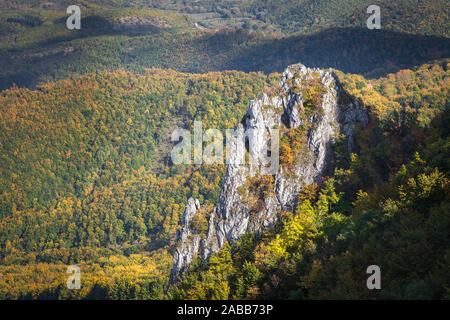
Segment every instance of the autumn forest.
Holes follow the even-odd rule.
[[[323,1],[137,1],[80,1],[82,30],[66,29],[66,1],[6,0],[0,7],[0,299],[11,299],[441,299],[450,299],[450,163],[449,116],[450,65],[449,10],[447,1],[430,0],[374,1]],[[227,165],[174,165],[170,159],[171,133],[177,127],[192,129],[195,121],[202,120],[204,128],[230,129],[238,126],[252,100],[275,89],[286,66],[299,62],[307,66],[333,70],[349,98],[361,104],[368,116],[367,126],[355,127],[355,150],[347,155],[344,137],[338,137],[333,145],[333,164],[319,182],[305,185],[296,196],[296,206],[290,211],[279,211],[276,224],[260,233],[245,233],[237,242],[227,243],[206,262],[198,256],[175,285],[168,286],[180,221],[189,198],[196,198],[208,210],[217,205]],[[309,127],[281,135],[280,160],[286,171],[295,162]],[[303,94],[308,116],[318,116],[323,89],[319,83],[308,83]],[[273,188],[272,176],[248,180],[243,191],[262,201]],[[364,268],[377,262],[383,271],[383,290],[366,290]],[[367,4],[379,4],[385,13],[381,30],[370,30],[365,27]],[[78,265],[82,271],[82,287],[76,291],[66,287],[68,265]],[[208,231],[207,217],[199,215],[192,226],[200,233]]]

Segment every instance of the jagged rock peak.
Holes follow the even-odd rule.
[[[177,235],[177,247],[174,254],[174,262],[169,284],[175,283],[181,273],[185,271],[198,254],[205,262],[213,252],[217,252],[227,242],[232,243],[240,238],[245,232],[261,232],[275,223],[281,210],[293,210],[298,193],[304,185],[319,182],[329,168],[333,156],[331,146],[335,142],[338,135],[346,137],[348,153],[352,151],[354,126],[358,124],[365,126],[369,120],[363,108],[346,93],[333,71],[307,67],[301,64],[296,64],[288,67],[284,72],[278,85],[251,102],[246,114],[236,129],[238,139],[230,142],[232,160],[227,169],[217,207],[207,214],[208,224],[207,231],[199,232],[192,227],[193,218],[198,214],[205,214],[197,200],[189,199],[181,221],[181,228]],[[266,175],[262,174],[267,166],[267,152],[275,153],[273,133],[278,130],[280,139],[293,136],[302,141],[294,144],[288,139],[290,147],[280,145],[279,164],[275,170]],[[247,165],[234,161],[245,156],[250,148],[255,161]],[[246,133],[251,129],[252,133],[251,147],[246,146]],[[255,183],[259,189],[255,191]]]

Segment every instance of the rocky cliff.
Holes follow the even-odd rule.
[[[348,152],[352,151],[354,142],[353,136],[355,124],[364,126],[369,120],[363,108],[346,93],[335,74],[330,70],[311,69],[299,64],[288,67],[283,74],[278,86],[267,92],[251,102],[249,109],[236,130],[238,139],[231,143],[227,152],[231,159],[229,163],[217,206],[210,212],[204,213],[198,200],[190,198],[181,221],[181,227],[177,234],[177,247],[174,253],[174,260],[170,283],[175,283],[181,273],[185,271],[194,258],[198,255],[204,260],[208,259],[213,252],[217,252],[227,242],[233,243],[246,232],[260,232],[276,223],[280,210],[288,211],[294,209],[297,194],[305,184],[318,183],[329,167],[333,156],[331,146],[338,136],[345,137]],[[280,165],[269,175],[263,175],[267,165],[267,151],[277,146],[274,140],[274,131],[278,131],[280,142]],[[207,231],[201,232],[193,226],[193,220],[198,213],[208,220]],[[250,148],[253,160],[248,164],[240,164],[235,160],[247,157]],[[252,132],[251,147],[246,142],[246,133],[250,128]]]

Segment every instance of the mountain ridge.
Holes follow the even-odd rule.
[[[8,88],[13,84],[33,88],[40,83],[70,77],[73,73],[82,74],[104,70],[115,70],[124,68],[130,71],[143,73],[145,68],[154,67],[174,69],[181,72],[200,73],[226,70],[281,72],[289,65],[301,61],[310,66],[323,68],[331,67],[350,73],[358,73],[372,78],[450,56],[450,38],[440,35],[416,35],[387,29],[371,30],[360,26],[342,27],[329,27],[310,34],[273,35],[244,28],[221,28],[217,30],[197,30],[192,22],[183,15],[152,9],[104,9],[93,5],[82,16],[82,29],[78,31],[67,30],[65,23],[66,11],[37,10],[11,10],[0,13],[0,23],[2,27],[0,56],[4,61],[0,69],[0,89]],[[122,20],[123,24],[116,23]]]

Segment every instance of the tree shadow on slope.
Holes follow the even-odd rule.
[[[299,62],[311,67],[334,68],[350,73],[361,74],[369,78],[375,78],[407,68],[411,68],[438,59],[450,57],[450,39],[443,37],[415,35],[381,30],[372,30],[357,28],[337,28],[328,30],[309,36],[296,36],[279,39],[269,39],[261,41],[255,45],[241,47],[239,52],[228,64],[243,71],[263,71],[267,73],[282,71],[288,65]]]
[[[171,68],[177,71],[199,73],[228,70],[273,72],[282,72],[288,65],[300,62],[310,67],[335,68],[348,73],[361,74],[369,78],[377,78],[402,69],[411,68],[438,59],[450,57],[450,39],[443,37],[414,35],[381,30],[370,30],[358,28],[331,29],[309,36],[295,36],[279,38],[271,38],[242,29],[229,29],[216,32],[203,32],[199,31],[174,33],[160,30],[154,31],[134,29],[114,31],[104,27],[98,28],[100,21],[95,21],[90,32],[88,27],[80,36],[84,39],[74,39],[67,41],[55,39],[31,49],[18,52],[0,52],[0,56],[4,62],[0,75],[0,90],[9,87],[13,84],[34,88],[38,82],[69,77],[73,73],[87,73],[107,69],[113,70],[124,68],[134,72],[140,72],[149,67]],[[113,35],[125,35],[124,32],[130,32],[124,37],[116,37]]]

